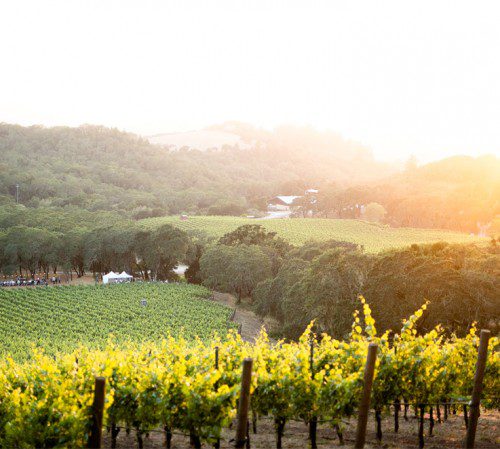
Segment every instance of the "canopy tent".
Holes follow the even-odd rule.
[[[111,270],[108,274],[104,275],[103,276],[103,284],[114,283],[129,281],[133,279],[133,276],[132,276],[128,274],[124,271],[121,273],[115,273]]]

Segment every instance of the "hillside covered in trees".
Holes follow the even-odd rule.
[[[343,188],[335,184],[327,184],[319,193],[317,203],[313,205],[314,212],[319,216],[335,218],[360,218],[360,212],[353,205],[374,203],[382,205],[386,211],[384,221],[392,226],[403,227],[420,227],[450,229],[466,232],[487,232],[491,235],[499,235],[498,221],[494,220],[500,213],[500,159],[494,156],[486,156],[475,158],[464,156],[456,156],[419,167],[410,163],[403,172],[374,183]]]
[[[264,209],[269,197],[297,187],[303,188],[314,183],[336,180],[345,185],[368,180],[387,172],[387,167],[375,161],[369,150],[337,136],[299,128],[284,129],[273,135],[274,139],[262,144],[256,142],[250,150],[227,146],[219,150],[205,151],[184,148],[177,151],[151,144],[145,139],[135,135],[97,126],[45,128],[0,124],[0,193],[3,202],[12,201],[15,196],[15,185],[20,184],[19,202],[29,207],[72,206],[90,210],[115,210],[134,218],[182,213],[241,214],[250,209]]]
[[[418,167],[412,160],[399,172],[375,160],[368,149],[330,132],[322,132],[306,127],[281,127],[271,132],[238,123],[229,123],[213,129],[217,131],[231,130],[246,146],[227,145],[202,151],[187,147],[172,149],[168,146],[154,145],[144,138],[114,129],[92,126],[47,128],[0,124],[0,204],[14,203],[19,184],[19,203],[31,208],[76,208],[91,211],[114,211],[128,218],[137,219],[183,213],[202,215],[241,215],[265,210],[269,199],[275,195],[303,195],[305,189],[312,187],[319,189],[318,195],[301,198],[296,206],[299,216],[311,215],[329,218],[364,218],[358,205],[376,204],[382,221],[392,226],[453,229],[466,232],[498,234],[498,216],[500,212],[500,159],[494,156],[474,157],[458,156]]]

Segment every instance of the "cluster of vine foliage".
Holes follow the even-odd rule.
[[[251,394],[252,412],[255,418],[266,416],[274,419],[279,438],[288,419],[302,419],[306,422],[316,419],[328,421],[338,428],[342,428],[342,419],[354,415],[359,401],[368,342],[376,342],[379,346],[372,401],[374,410],[381,411],[396,400],[403,398],[410,403],[427,404],[446,400],[469,399],[473,380],[478,340],[475,328],[464,338],[445,337],[439,327],[424,335],[417,335],[414,325],[422,314],[422,308],[405,321],[399,334],[392,337],[387,333],[378,336],[370,308],[362,298],[362,314],[355,313],[349,341],[338,341],[326,335],[315,336],[312,324],[297,342],[270,342],[264,331],[254,344],[245,342],[233,331],[223,339],[217,338],[208,343],[171,337],[156,343],[118,345],[110,341],[105,350],[93,350],[83,347],[71,353],[52,357],[34,349],[29,361],[17,362],[7,356],[0,363],[0,447],[80,447],[85,446],[91,424],[94,376],[104,376],[106,381],[105,423],[112,428],[115,438],[119,427],[136,429],[140,447],[143,436],[153,429],[165,429],[168,440],[174,430],[189,434],[196,445],[217,440],[236,414],[242,362],[246,356],[254,359]],[[490,340],[484,397],[494,398],[500,389],[500,343],[496,337]],[[483,404],[488,407],[499,407],[493,398]],[[217,368],[215,364],[216,346],[219,354]]]

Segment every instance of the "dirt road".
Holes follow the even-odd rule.
[[[236,308],[236,312],[233,319],[236,322],[242,324],[241,333],[242,339],[251,343],[257,338],[264,324],[260,318],[244,304],[236,305],[236,298],[230,294],[214,292],[214,299],[215,301],[228,306],[232,308]]]

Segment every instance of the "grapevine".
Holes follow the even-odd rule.
[[[206,341],[169,337],[159,341],[122,343],[110,340],[104,348],[90,349],[83,346],[69,353],[59,353],[55,358],[38,349],[32,351],[29,360],[17,361],[9,356],[0,361],[0,447],[60,447],[85,445],[91,420],[90,408],[94,376],[104,376],[108,381],[105,408],[105,423],[116,428],[123,426],[135,429],[140,447],[143,435],[152,429],[165,429],[166,437],[176,430],[192,436],[196,447],[204,441],[214,443],[220,438],[222,428],[229,425],[236,413],[242,360],[251,356],[254,361],[251,394],[251,405],[254,416],[268,416],[275,421],[278,444],[287,422],[291,419],[300,419],[307,423],[313,416],[341,430],[342,419],[355,413],[362,386],[363,367],[369,341],[379,345],[379,355],[376,368],[372,407],[382,412],[398,399],[426,407],[431,403],[454,399],[469,400],[478,340],[475,328],[464,338],[446,337],[439,327],[424,335],[416,335],[415,324],[423,312],[418,311],[404,323],[401,331],[392,338],[386,333],[378,335],[369,305],[363,301],[361,314],[355,314],[350,338],[340,342],[326,335],[315,335],[311,326],[297,342],[271,342],[264,331],[254,344],[246,342],[232,329],[225,337]],[[491,399],[484,402],[487,407],[497,407],[500,372],[499,341],[495,336],[490,341],[484,396]],[[214,368],[215,347],[219,349],[219,367]],[[315,348],[313,366],[310,359],[311,343]]]
[[[0,353],[10,353],[16,360],[25,359],[33,346],[43,348],[47,354],[53,355],[59,352],[71,352],[83,343],[90,348],[104,348],[111,333],[116,341],[160,341],[168,335],[177,336],[181,335],[190,340],[197,338],[209,341],[215,333],[224,334],[231,328],[236,328],[236,324],[229,321],[233,309],[208,300],[211,292],[204,287],[188,284],[133,283],[128,285],[39,287],[27,289],[0,289]],[[147,301],[145,307],[140,303],[143,298]]]

